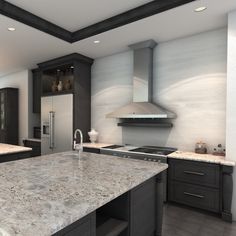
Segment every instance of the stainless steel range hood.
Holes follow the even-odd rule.
[[[122,107],[111,113],[107,114],[107,118],[116,118],[127,119],[131,118],[140,119],[151,119],[155,118],[159,119],[166,118],[175,118],[177,115],[156,104],[152,102],[153,82],[153,49],[157,44],[154,40],[149,40],[132,45],[128,46],[133,50],[134,59],[133,72],[133,102],[127,105]]]

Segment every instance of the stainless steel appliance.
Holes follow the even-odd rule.
[[[66,95],[62,95],[43,97],[41,99],[41,153],[42,155],[72,150],[73,136],[73,94],[68,94]]]
[[[108,118],[133,119],[151,119],[158,118],[156,119],[176,118],[176,114],[155,103],[152,101],[153,97],[153,50],[157,44],[154,40],[149,40],[141,42],[129,46],[133,51],[133,102],[118,109],[106,115]]]
[[[122,146],[124,145],[112,145],[110,146],[104,147],[100,149],[100,153],[103,154],[111,155],[126,158],[138,159],[141,160],[154,162],[167,163],[167,155],[178,150],[175,148],[166,147],[148,146],[136,147],[128,145]],[[167,197],[167,173],[165,173],[164,176],[164,201],[166,201]]]

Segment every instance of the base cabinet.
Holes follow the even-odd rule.
[[[0,157],[0,163],[6,162],[19,160],[27,158],[30,158],[31,156],[31,151],[26,151],[28,152],[22,152],[10,154],[2,155]]]
[[[190,185],[192,184],[181,183],[173,181],[171,184],[170,191],[170,198],[168,198],[172,201],[175,201],[183,204],[195,207],[214,212],[216,212],[216,213],[220,211],[220,199],[219,189],[213,189],[200,186]]]
[[[169,164],[168,175],[168,201],[179,203],[193,207],[206,210],[212,212],[217,213],[222,215],[222,219],[231,222],[232,220],[231,208],[232,196],[232,177],[233,167],[227,167],[216,164],[202,162],[183,160],[169,159],[168,164]]]
[[[76,222],[56,233],[52,236],[96,236],[96,214],[94,213],[92,213],[87,216]]]
[[[41,154],[41,142],[34,141],[28,140],[23,140],[24,145],[25,147],[29,147],[32,148],[31,154],[31,158],[32,157],[40,156]]]
[[[155,179],[151,179],[133,190],[130,193],[131,204],[130,209],[130,236],[149,236],[154,235],[155,231],[156,222],[156,183]]]
[[[151,178],[138,186],[96,210],[96,211],[56,233],[54,236],[119,236],[161,236],[162,215],[163,199],[163,191],[159,186],[162,182],[160,176]]]

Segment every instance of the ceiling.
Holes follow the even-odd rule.
[[[223,27],[227,25],[227,13],[235,9],[236,11],[236,0],[230,0],[224,1],[220,0],[199,0],[188,4],[135,22],[80,41],[75,43],[71,44],[11,19],[0,14],[0,77],[24,69],[30,69],[35,68],[37,63],[75,52],[83,54],[92,58],[97,58],[128,50],[127,45],[144,40],[152,38],[158,42],[162,42],[206,31]],[[41,17],[72,31],[77,30],[91,24],[148,2],[144,0],[119,0],[100,0],[100,6],[96,5],[98,0],[69,0],[65,1],[59,0],[10,0],[10,2]],[[203,5],[208,6],[207,10],[200,13],[192,12],[195,8]],[[10,32],[6,29],[9,27],[15,27],[16,31]],[[92,42],[97,39],[101,40],[99,45]]]
[[[144,4],[153,1],[151,0],[112,0],[100,0],[98,5],[98,1],[94,0],[65,0],[67,1],[59,0],[23,0],[6,0],[9,2],[47,20],[64,28],[70,31],[75,31],[108,18]]]

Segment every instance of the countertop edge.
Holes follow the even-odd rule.
[[[235,166],[235,162],[230,160],[221,160],[216,158],[221,158],[219,157],[221,156],[216,156],[212,155],[212,157],[215,157],[215,159],[210,159],[206,157],[202,157],[202,158],[199,157],[187,156],[184,154],[179,154],[182,156],[174,156],[173,153],[167,156],[167,158],[183,160],[192,161],[203,162],[207,163],[223,165],[228,166],[233,166],[233,167]]]

